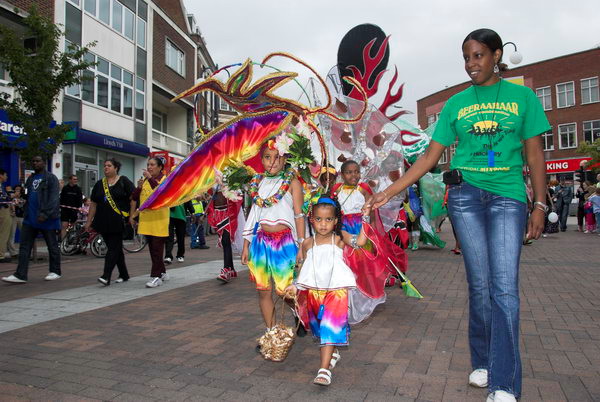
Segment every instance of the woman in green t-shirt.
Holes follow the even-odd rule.
[[[531,174],[535,205],[527,229],[527,238],[538,239],[543,229],[545,212],[545,165],[540,135],[550,128],[540,103],[530,88],[501,80],[499,72],[507,67],[501,63],[503,48],[502,40],[496,32],[488,29],[479,29],[469,34],[461,45],[466,71],[473,85],[450,98],[444,107],[429,146],[423,156],[398,180],[366,201],[365,212],[381,206],[416,181],[437,164],[445,148],[459,141],[451,165],[454,174],[448,184],[448,211],[462,248],[469,287],[469,340],[473,372],[469,375],[469,384],[479,387],[489,387],[488,401],[515,401],[521,394],[521,364],[519,352],[519,302],[518,279],[519,261],[526,219],[526,192],[522,175],[523,163],[523,146]]]

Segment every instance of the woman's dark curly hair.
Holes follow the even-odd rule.
[[[341,237],[342,236],[341,232],[342,224],[342,216],[341,207],[336,197],[329,198],[334,202],[335,206],[325,202],[318,202],[323,198],[328,198],[326,197],[321,197],[312,207],[309,211],[309,218],[312,223],[313,216],[317,208],[328,207],[334,207],[334,215],[337,219],[337,223],[334,228],[334,233]]]

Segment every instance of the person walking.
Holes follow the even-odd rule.
[[[62,189],[60,193],[61,217],[61,239],[64,238],[68,225],[77,222],[78,210],[82,205],[83,195],[81,188],[77,185],[78,179],[76,175],[71,175],[68,180],[68,182]]]
[[[18,256],[18,247],[15,242],[17,228],[20,233],[22,229],[23,215],[24,214],[23,207],[25,200],[23,197],[23,185],[16,185],[11,196],[13,205],[14,217],[12,221],[12,225],[8,245],[8,249],[12,256]]]
[[[11,257],[6,255],[12,224],[13,217],[11,216],[12,200],[5,188],[5,183],[8,179],[8,174],[4,169],[0,169],[0,263],[11,262]]]
[[[156,210],[146,210],[140,211],[137,208],[137,201],[141,205],[146,201],[165,177],[163,173],[164,166],[164,162],[161,158],[155,157],[151,157],[147,163],[147,168],[143,172],[143,179],[138,187],[134,191],[131,198],[130,223],[133,225],[137,224],[134,219],[139,216],[138,233],[145,235],[148,241],[148,247],[152,262],[150,280],[146,283],[146,287],[150,288],[154,288],[159,286],[169,279],[165,266],[163,258],[165,247],[165,243],[169,234],[169,208],[163,208]]]
[[[165,256],[164,261],[167,264],[172,263],[174,259],[172,253],[175,242],[175,235],[177,239],[177,249],[176,258],[177,262],[184,262],[185,254],[186,215],[186,211],[193,215],[194,211],[191,201],[185,202],[187,203],[170,208],[169,231],[169,236],[166,242]]]
[[[538,99],[528,87],[501,80],[499,72],[507,67],[501,63],[504,45],[499,35],[491,29],[479,29],[470,33],[461,44],[465,69],[473,85],[449,99],[442,110],[431,141],[424,155],[395,183],[368,199],[365,204],[365,212],[383,205],[391,198],[415,182],[436,164],[447,147],[458,141],[456,152],[451,162],[451,171],[444,176],[448,188],[448,212],[461,245],[469,288],[469,342],[472,370],[468,381],[473,387],[488,387],[488,402],[516,401],[521,395],[522,381],[522,369],[519,348],[519,263],[526,217],[526,193],[523,178],[523,150],[528,164],[534,196],[534,206],[528,225],[527,238],[537,239],[541,235],[547,206],[545,202],[545,164],[541,136],[550,126]]]
[[[574,197],[573,189],[571,185],[567,184],[565,178],[561,177],[557,188],[555,193],[557,213],[559,217],[560,227],[561,232],[565,232],[567,228],[567,219],[569,214],[569,210],[571,202]]]
[[[86,230],[92,228],[101,234],[107,246],[107,253],[105,259],[103,275],[97,281],[106,286],[110,285],[112,273],[116,264],[120,275],[115,282],[119,283],[129,280],[129,275],[126,264],[123,249],[123,237],[125,225],[129,225],[129,216],[130,198],[135,188],[132,182],[125,176],[118,175],[122,164],[113,158],[104,161],[104,178],[96,182],[92,190],[91,199],[87,220],[85,226]]]
[[[7,277],[3,277],[1,281],[12,283],[27,283],[28,277],[29,258],[37,235],[41,232],[47,245],[49,256],[49,272],[44,280],[49,281],[61,278],[61,260],[57,236],[57,232],[60,228],[59,185],[57,177],[45,169],[46,162],[42,156],[34,156],[32,160],[34,172],[27,180],[25,184],[26,194],[26,202],[24,206],[24,218],[21,235],[18,266],[15,273]]]

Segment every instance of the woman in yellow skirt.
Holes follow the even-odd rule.
[[[169,208],[163,208],[156,210],[149,210],[139,211],[137,206],[143,204],[155,190],[165,177],[162,171],[164,167],[164,162],[161,158],[153,157],[147,161],[147,169],[144,169],[143,174],[144,178],[138,182],[138,188],[133,192],[131,205],[130,222],[133,226],[135,223],[134,218],[139,216],[138,233],[146,236],[152,263],[150,278],[145,287],[152,288],[160,286],[165,281],[169,279],[164,263],[163,254],[165,247],[165,243],[168,237],[169,213]]]

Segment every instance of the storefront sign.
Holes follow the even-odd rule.
[[[76,122],[64,122],[72,127],[65,138],[64,143],[81,143],[117,151],[146,157],[149,153],[149,148],[145,145],[122,139],[101,134],[92,131],[79,128]]]
[[[23,127],[16,124],[9,120],[8,115],[5,110],[0,109],[0,129],[4,134],[16,136],[25,134]]]
[[[580,169],[580,163],[583,161],[588,161],[592,159],[589,157],[584,157],[580,158],[564,159],[552,160],[546,161],[546,167],[547,173],[560,173],[573,172]]]

